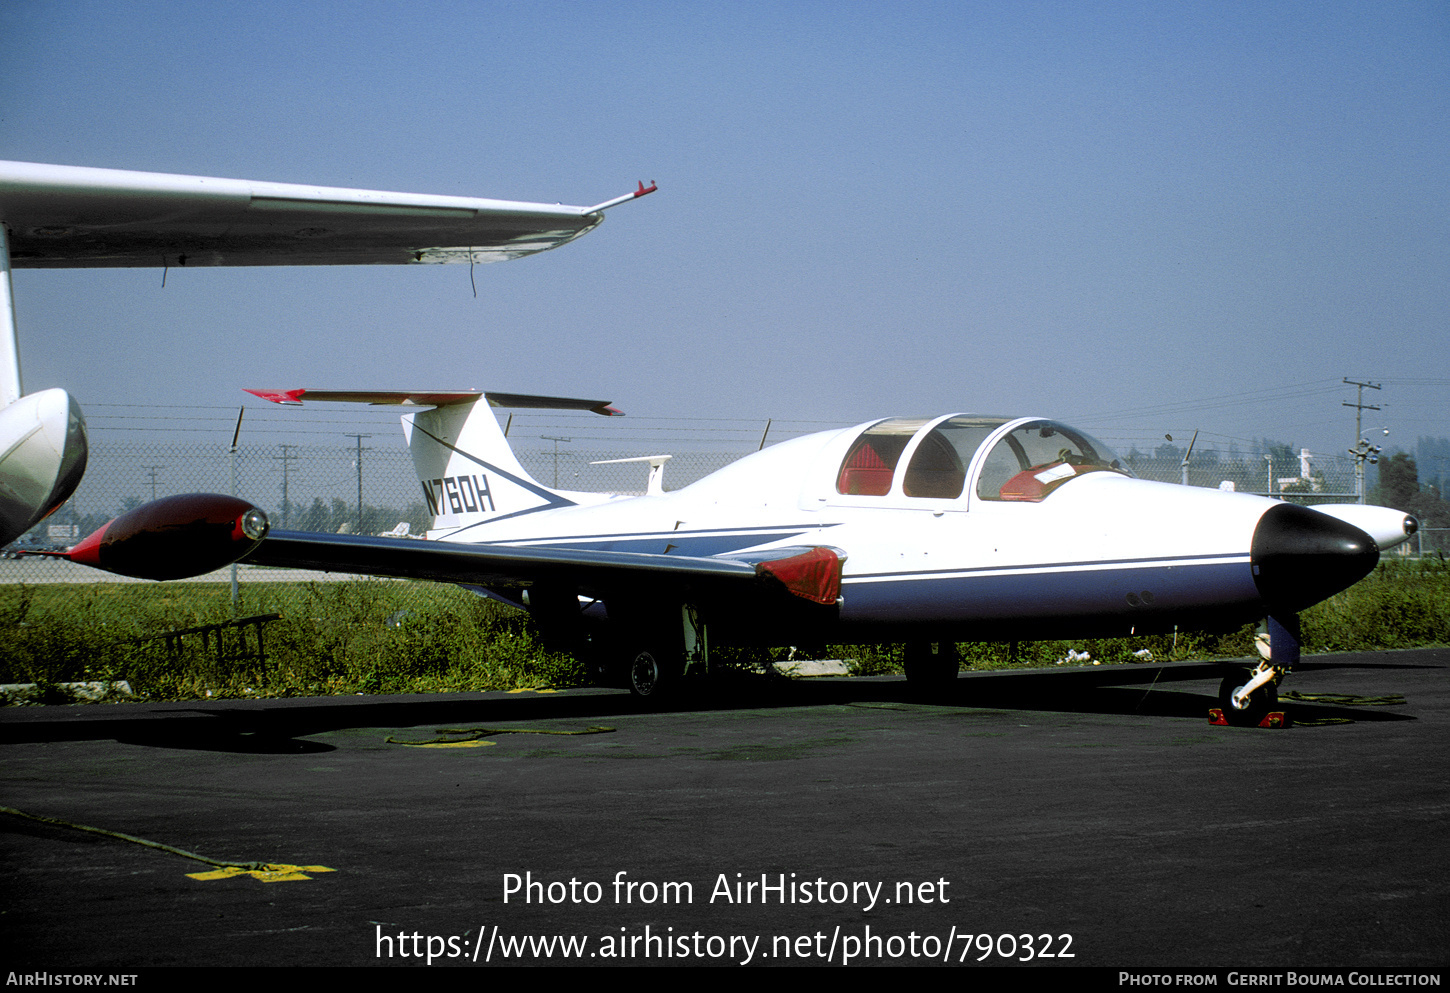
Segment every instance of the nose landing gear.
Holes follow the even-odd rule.
[[[1220,684],[1218,695],[1219,706],[1210,710],[1210,723],[1218,725],[1285,728],[1291,725],[1287,714],[1279,708],[1277,685],[1289,672],[1300,656],[1300,634],[1297,614],[1290,614],[1280,617],[1272,615],[1268,618],[1268,649],[1265,660],[1246,675],[1228,675]]]
[[[1218,696],[1220,706],[1211,710],[1211,723],[1242,727],[1282,727],[1287,725],[1284,715],[1278,708],[1277,681],[1284,675],[1283,671],[1263,663],[1249,675],[1228,675],[1220,684]]]

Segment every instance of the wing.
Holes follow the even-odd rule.
[[[163,498],[116,518],[65,552],[51,554],[118,574],[145,579],[176,579],[193,577],[237,561],[266,566],[428,580],[514,589],[542,584],[602,599],[622,590],[660,588],[726,597],[760,595],[833,606],[838,598],[844,552],[823,546],[784,548],[706,557],[602,551],[567,547],[525,546],[270,530],[263,512],[240,498],[214,494],[191,494]]]
[[[241,562],[258,565],[417,579],[513,589],[545,584],[603,600],[624,586],[640,590],[653,587],[708,597],[774,596],[784,594],[832,606],[838,597],[843,556],[833,549],[797,547],[715,557],[695,557],[532,546],[526,547],[272,530]]]
[[[685,580],[723,583],[753,581],[757,576],[753,565],[737,560],[540,547],[527,547],[273,530],[241,562],[258,565],[516,588],[547,582],[567,581],[586,594],[599,592],[620,581],[644,582]]]
[[[558,247],[598,226],[607,208],[654,191],[654,184],[591,207],[349,189],[16,162],[0,162],[0,219],[10,230],[10,258],[14,268],[350,264],[412,264],[501,261]]]

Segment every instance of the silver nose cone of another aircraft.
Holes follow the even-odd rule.
[[[1374,539],[1364,531],[1346,522],[1308,508],[1291,504],[1280,504],[1265,512],[1256,527],[1251,544],[1251,559],[1255,583],[1262,597],[1272,610],[1295,612],[1319,602],[1347,588],[1372,571],[1379,559],[1379,549]]]

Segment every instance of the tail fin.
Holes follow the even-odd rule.
[[[574,500],[535,481],[518,462],[489,406],[587,410],[606,415],[621,414],[605,401],[480,392],[447,393],[280,391],[248,390],[255,395],[284,404],[299,405],[303,401],[345,401],[433,408],[403,415],[403,428],[429,510],[436,518],[428,537],[448,537],[493,521],[574,504]]]
[[[487,404],[468,402],[448,405],[402,416],[404,431],[430,512],[436,516],[430,536],[449,536],[484,523],[546,509],[571,505],[572,501],[539,484],[521,467]]]

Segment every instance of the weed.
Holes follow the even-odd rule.
[[[364,579],[356,582],[252,583],[242,586],[235,612],[226,585],[196,583],[110,583],[0,586],[0,682],[37,682],[55,700],[62,682],[129,680],[134,691],[157,699],[488,690],[576,685],[586,680],[585,668],[571,656],[544,650],[527,614],[451,585]],[[1417,561],[1389,559],[1357,585],[1300,614],[1305,651],[1320,652],[1415,647],[1450,643],[1450,567],[1442,558]],[[963,643],[957,647],[965,668],[988,669],[1053,666],[1073,649],[1103,663],[1134,662],[1145,648],[1154,660],[1251,656],[1254,632],[1252,625],[1225,634],[1185,631],[1177,635],[1015,643]],[[711,668],[746,679],[784,658],[842,658],[857,675],[900,672],[903,645],[833,646],[799,649],[716,649]],[[264,627],[265,660],[252,659],[229,648],[204,650],[199,636],[187,636],[168,646],[167,632],[273,612],[281,616]]]

